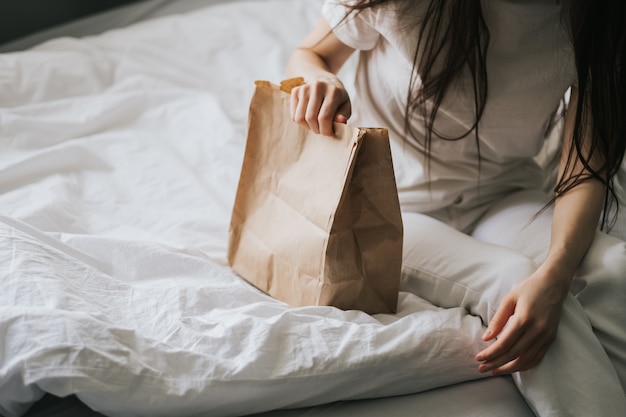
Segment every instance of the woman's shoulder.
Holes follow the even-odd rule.
[[[356,0],[325,0],[323,8],[323,15],[331,26],[342,40],[348,40],[349,44],[356,49],[365,50],[373,48],[381,37],[393,43],[399,42],[403,43],[403,39],[412,39],[419,27],[424,15],[425,9],[431,0],[396,0],[371,2],[369,7],[362,8],[356,7],[366,2]]]

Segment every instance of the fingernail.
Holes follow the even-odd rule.
[[[484,339],[489,338],[493,333],[493,331],[489,329],[484,333],[483,338]]]

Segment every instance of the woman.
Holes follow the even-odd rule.
[[[610,227],[609,209],[614,196],[612,180],[624,156],[626,139],[626,36],[622,27],[626,17],[624,2],[569,1],[562,5],[552,0],[352,0],[326,0],[320,22],[294,52],[288,66],[288,76],[303,76],[306,83],[292,91],[291,110],[293,120],[317,133],[332,136],[332,122],[389,127],[405,231],[402,288],[443,307],[462,306],[481,318],[487,327],[482,339],[494,342],[475,356],[479,372],[510,373],[536,410],[553,407],[552,415],[612,415],[610,410],[623,410],[626,381],[626,243],[596,230]],[[541,192],[542,172],[534,161],[567,89],[572,91],[566,116],[558,183],[554,199]],[[355,82],[356,100],[352,101],[337,73],[354,51],[360,51]],[[541,383],[547,377],[557,384]],[[564,404],[554,406],[554,397]],[[579,394],[586,387],[588,395]]]

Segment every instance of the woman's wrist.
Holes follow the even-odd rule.
[[[557,291],[564,298],[570,288],[573,276],[578,263],[576,263],[564,257],[557,258],[556,256],[551,257],[549,256],[543,264],[538,269],[533,276],[544,281]]]
[[[287,76],[291,78],[296,77],[303,77],[305,82],[309,82],[319,80],[334,80],[339,81],[339,78],[330,69],[324,60],[312,51],[299,49],[294,52],[287,66]]]

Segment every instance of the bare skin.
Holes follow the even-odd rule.
[[[484,341],[496,340],[488,347],[475,355],[475,359],[479,362],[477,371],[501,374],[527,370],[539,364],[556,337],[563,303],[571,285],[572,277],[590,245],[596,230],[603,203],[604,185],[599,181],[591,180],[582,183],[558,198],[555,204],[552,226],[552,234],[548,256],[542,265],[530,276],[509,293],[502,302],[483,336]],[[323,18],[300,44],[292,56],[287,68],[288,76],[303,76],[306,84],[293,90],[291,98],[291,117],[296,123],[327,136],[333,136],[333,122],[346,123],[351,114],[350,98],[344,86],[336,74],[354,50],[341,42],[333,33],[328,23]],[[570,147],[576,111],[572,109],[567,115],[560,172],[561,177]],[[581,163],[575,163],[573,172],[585,172]],[[576,103],[578,91],[573,88],[572,103]]]
[[[332,122],[346,123],[351,114],[351,105],[349,96],[343,84],[336,74],[355,50],[342,43],[333,33],[328,23],[323,18],[300,44],[290,59],[287,69],[288,76],[304,76],[305,84],[292,90],[291,101],[291,116],[295,122],[316,132],[331,137],[333,133]]]

